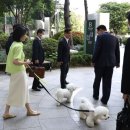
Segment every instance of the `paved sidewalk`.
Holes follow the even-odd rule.
[[[121,68],[117,69],[115,68],[113,76],[111,95],[110,99],[108,103],[108,108],[110,111],[110,117],[107,121],[102,121],[100,124],[93,128],[90,128],[86,126],[85,121],[79,119],[79,113],[68,109],[63,106],[58,107],[56,106],[56,102],[47,94],[45,90],[41,89],[43,90],[40,92],[35,92],[31,90],[31,87],[33,79],[29,77],[29,81],[30,101],[33,108],[41,112],[41,116],[31,117],[27,117],[25,108],[13,108],[12,107],[11,112],[17,115],[17,117],[9,120],[3,121],[2,116],[4,109],[6,101],[8,90],[9,80],[9,76],[4,74],[0,74],[0,130],[115,130],[116,118],[117,114],[122,108],[123,104],[122,95],[120,92],[121,69]],[[68,76],[68,81],[73,83],[79,87],[81,88],[76,91],[73,96],[71,105],[70,106],[77,108],[78,108],[79,102],[81,97],[86,97],[90,99],[95,105],[95,106],[100,105],[101,105],[100,100],[98,101],[94,101],[92,97],[92,88],[94,77],[94,71],[92,67],[85,67],[83,68],[70,68],[70,70]],[[61,86],[59,86],[59,79],[60,73],[59,69],[55,70],[50,71],[52,72],[47,71],[45,74],[46,87],[54,96],[56,89]],[[101,99],[102,90],[100,90],[100,97]]]

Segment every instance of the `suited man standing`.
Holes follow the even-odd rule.
[[[68,84],[68,82],[66,80],[67,74],[69,70],[70,55],[70,43],[71,33],[71,29],[65,29],[64,32],[64,37],[59,41],[58,48],[58,54],[57,61],[59,62],[60,66],[60,72],[61,70],[60,78],[61,88],[64,88],[62,89],[66,88],[66,84]]]
[[[128,38],[125,46],[124,56],[123,65],[122,75],[121,86],[121,93],[122,91],[124,101],[126,101],[127,98],[129,102],[130,105],[130,38]],[[130,12],[129,12],[127,17],[128,21],[128,26],[130,31]]]
[[[120,65],[120,56],[119,43],[117,38],[109,33],[108,34],[106,27],[104,25],[100,25],[97,27],[97,31],[98,35],[96,41],[94,52],[92,59],[93,65],[94,63],[95,78],[93,86],[93,98],[96,100],[100,99],[99,98],[99,91],[101,79],[102,79],[102,92],[103,92],[101,100],[102,104],[107,105],[108,100],[109,100],[111,89],[111,83],[113,72],[113,70],[114,66],[119,67]]]
[[[45,30],[43,29],[38,29],[37,31],[37,35],[33,42],[32,49],[32,61],[34,66],[40,66],[38,67],[43,66],[43,63],[45,58],[44,54],[44,50],[42,46],[41,41],[42,35],[44,35]],[[32,90],[37,91],[42,91],[39,89],[44,87],[40,86],[40,85],[36,78],[34,78],[33,85],[32,86]]]

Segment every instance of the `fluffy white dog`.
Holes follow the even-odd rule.
[[[95,124],[99,124],[100,120],[105,120],[109,118],[109,111],[106,107],[102,106],[97,106],[99,107],[94,108],[94,106],[87,98],[83,98],[81,101],[79,108],[81,110],[92,110],[95,112],[79,112],[79,114],[80,118],[86,120],[86,122],[87,126],[92,127],[94,127]]]
[[[75,90],[78,88],[73,85],[75,84],[67,84],[66,89],[58,88],[56,94],[56,98],[59,102],[64,103],[62,102],[66,102],[70,103],[71,102],[71,98],[74,91]],[[57,103],[58,107],[60,104],[61,103]]]

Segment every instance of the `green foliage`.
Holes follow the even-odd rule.
[[[122,42],[125,46],[126,45],[128,37],[122,37]]]
[[[18,23],[25,25],[27,24],[27,22],[31,20],[31,15],[33,18],[38,16],[36,16],[37,13],[35,12],[39,12],[42,13],[43,11],[43,10],[51,15],[54,14],[54,1],[52,0],[45,2],[45,0],[0,0],[0,14],[2,17],[5,12],[9,14],[7,15],[10,15],[14,17],[15,17],[15,22]],[[50,3],[48,5],[48,2]]]
[[[55,5],[54,0],[46,0],[48,1],[45,0],[44,7],[44,13],[45,17],[52,17],[50,16],[54,15],[55,11]]]
[[[58,45],[58,41],[54,39],[50,38],[46,38],[42,40],[42,45],[44,48],[46,55],[47,58],[53,57],[57,56],[56,55]]]
[[[110,3],[101,4],[99,11],[99,12],[106,13],[110,13],[110,30],[114,30],[115,33],[117,33],[121,34],[126,32],[128,30],[124,30],[124,25],[126,25],[127,27],[126,20],[126,11],[127,13],[130,9],[130,4],[128,3],[123,3],[109,2]]]
[[[92,57],[91,55],[87,54],[86,54],[83,52],[77,52],[79,53],[71,54],[71,58],[70,65],[73,66],[90,66],[91,65]]]
[[[84,34],[81,32],[72,32],[73,42],[74,45],[79,45],[77,44],[83,45],[84,41]],[[52,37],[57,40],[61,39],[64,35],[64,32],[59,32]]]
[[[24,43],[24,48],[23,48],[25,55],[26,59],[31,59],[32,57],[32,45],[33,41],[31,40],[29,40]]]
[[[64,35],[64,32],[62,31],[57,33],[53,36],[54,39],[59,40],[59,38],[62,36],[60,35]]]
[[[72,32],[73,42],[74,45],[79,45],[77,44],[83,45],[84,41],[84,34],[81,32]]]
[[[70,18],[72,26],[72,30],[75,31],[79,31],[77,32],[82,31],[83,33],[84,27],[84,21],[81,15],[80,15],[75,12],[71,12],[71,17]]]
[[[0,48],[5,49],[6,42],[8,38],[8,35],[4,33],[0,33]]]

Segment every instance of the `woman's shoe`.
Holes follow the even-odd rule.
[[[3,117],[4,120],[14,118],[16,117],[16,115],[6,114],[4,114]]]
[[[35,111],[33,112],[27,112],[27,116],[36,116],[40,115],[40,113]]]

